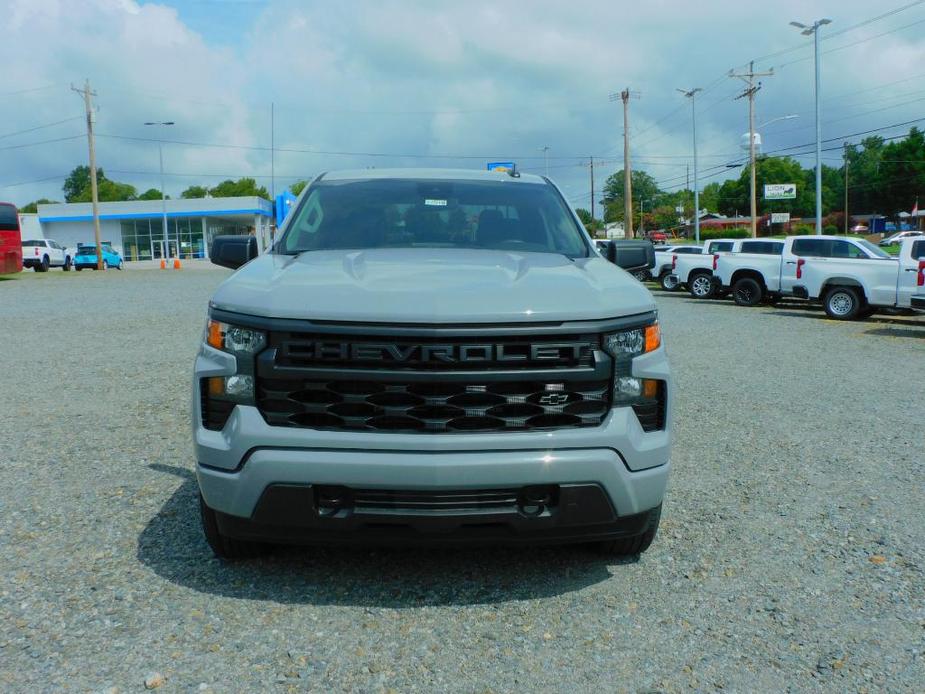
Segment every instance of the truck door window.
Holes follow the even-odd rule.
[[[838,258],[863,259],[868,257],[866,253],[855,245],[846,241],[831,241],[830,251],[827,257]]]
[[[792,250],[794,255],[802,257],[825,257],[825,241],[818,239],[798,239],[793,241]]]
[[[917,241],[912,244],[911,253],[911,257],[914,259],[925,259],[925,241]]]

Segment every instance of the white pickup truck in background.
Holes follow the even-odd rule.
[[[683,255],[673,254],[671,276],[676,287],[685,287],[696,298],[712,298],[718,294],[718,286],[713,283],[713,273],[716,267],[716,259],[719,253],[738,253],[742,244],[753,239],[716,239],[705,244],[704,252],[700,255]]]
[[[22,240],[22,258],[24,267],[31,267],[37,272],[45,272],[51,267],[61,267],[66,271],[70,271],[72,264],[72,256],[69,250],[52,240],[47,239]]]
[[[666,291],[674,291],[678,289],[678,284],[672,273],[672,259],[674,255],[700,255],[705,251],[702,245],[673,245],[664,247],[657,247],[655,251],[655,265],[651,274],[653,279]]]
[[[925,308],[925,239],[912,237],[903,240],[898,257],[890,256],[866,240],[835,236],[790,236],[783,243],[780,256],[752,254],[723,255],[716,258],[715,282],[725,290],[731,290],[734,298],[739,305],[755,305],[765,297],[782,295],[821,301],[826,312],[831,318],[846,320],[873,313],[877,308]]]

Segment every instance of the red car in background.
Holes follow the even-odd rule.
[[[17,209],[13,204],[0,202],[0,275],[16,273],[22,271],[22,256],[20,224]]]
[[[654,243],[663,243],[668,240],[668,236],[665,232],[661,231],[648,231],[647,236],[648,240]]]

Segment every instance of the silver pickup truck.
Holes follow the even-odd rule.
[[[252,555],[270,543],[540,543],[591,542],[614,554],[644,552],[656,534],[670,466],[672,382],[653,297],[641,284],[598,252],[558,188],[545,177],[501,172],[381,169],[330,173],[317,177],[301,194],[270,252],[259,256],[253,237],[217,236],[210,251],[213,262],[238,270],[215,291],[194,371],[192,423],[203,530],[215,554],[228,558]],[[631,249],[628,263],[646,261],[644,249]]]
[[[781,244],[777,254],[742,253],[718,256],[714,276],[717,284],[732,292],[734,300],[741,305],[752,306],[769,296],[788,296],[821,301],[829,317],[846,320],[872,313],[878,308],[925,308],[925,239],[912,237],[903,240],[898,257],[891,256],[866,240],[841,236],[812,236],[792,236],[783,241],[765,240],[766,244]]]

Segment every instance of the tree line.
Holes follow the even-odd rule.
[[[265,187],[257,184],[254,178],[244,177],[235,180],[229,179],[221,182],[214,186],[192,185],[181,192],[180,198],[185,199],[255,196],[269,199],[270,195]],[[106,176],[102,168],[97,168],[98,201],[103,202],[146,200],[161,200],[161,190],[151,188],[141,193],[131,184],[115,181]],[[70,203],[91,202],[90,168],[86,166],[78,166],[67,176],[62,187],[64,201]],[[20,208],[20,212],[37,212],[38,204],[53,204],[60,201],[44,198],[40,198]],[[303,180],[290,185],[290,190],[297,196],[308,182]]]
[[[851,144],[835,152],[848,162],[848,215],[880,214],[890,218],[903,211],[910,212],[921,194],[925,193],[925,132],[913,127],[905,137],[889,142],[878,136],[867,137],[858,144]],[[815,165],[805,168],[794,158],[787,156],[758,156],[756,163],[756,182],[758,213],[789,212],[792,217],[815,217]],[[633,170],[632,175],[634,222],[638,229],[641,202],[644,212],[642,221],[646,229],[673,228],[679,225],[678,207],[683,207],[683,219],[693,218],[693,192],[685,187],[674,191],[663,190],[652,176],[643,170]],[[750,170],[746,162],[737,178],[707,183],[700,192],[700,209],[729,216],[748,216],[750,208]],[[822,165],[822,196],[824,224],[839,226],[845,207],[845,163],[838,167]],[[600,202],[604,208],[603,223],[622,222],[624,218],[624,173],[621,169],[606,180]],[[796,183],[796,200],[763,201],[763,185],[775,183]],[[587,227],[591,217],[587,210],[578,210]],[[602,226],[599,219],[595,228]]]

